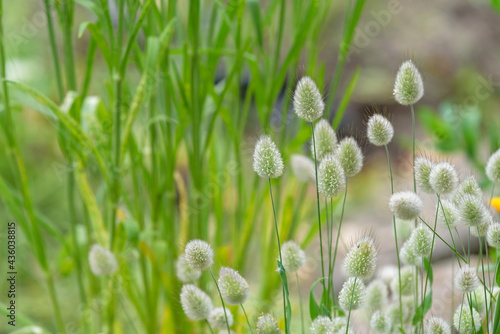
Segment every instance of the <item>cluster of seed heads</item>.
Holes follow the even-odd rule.
[[[236,271],[230,268],[222,267],[220,270],[219,275],[218,284],[223,298],[226,303],[230,305],[238,305],[244,303],[248,297],[249,291],[249,287],[247,281]]]
[[[380,333],[389,333],[392,323],[391,325],[391,320],[389,316],[387,314],[380,311],[377,311],[372,314],[370,321],[370,326],[375,332]]]
[[[224,310],[224,308],[222,307],[219,307],[212,309],[213,310],[209,313],[208,320],[210,324],[213,328],[220,329],[227,329],[228,324],[230,328],[233,325],[234,321],[233,315],[229,309]],[[227,316],[227,324],[226,321],[226,314]]]
[[[318,88],[315,83],[311,78],[307,77],[303,77],[298,83],[295,90],[293,98],[293,102],[294,110],[298,117],[306,121],[311,123],[322,116],[324,111],[325,105],[323,101],[322,96]]]
[[[312,322],[311,327],[311,334],[333,334],[334,332],[333,326],[334,327],[332,320],[328,317],[324,316],[319,316]]]
[[[464,293],[470,293],[477,289],[480,283],[478,278],[477,273],[475,268],[468,265],[463,265],[458,272],[455,277],[455,284],[456,288]]]
[[[350,137],[346,137],[340,141],[337,147],[335,155],[339,161],[344,171],[345,176],[349,178],[354,176],[360,172],[362,168],[363,164],[363,155],[361,149],[354,138]]]
[[[190,267],[197,270],[202,271],[208,269],[213,263],[213,250],[211,246],[207,242],[200,240],[196,239],[189,242],[188,243],[185,248],[185,254],[186,260]]]
[[[432,168],[429,177],[429,182],[431,186],[435,193],[440,194],[448,194],[454,191],[458,184],[459,180],[458,175],[454,167],[450,164],[446,162],[440,162],[442,163],[435,164]]]
[[[476,309],[472,308],[469,304],[465,303],[458,306],[455,312],[454,317],[454,326],[460,334],[466,334],[473,333],[479,330],[481,326],[481,318],[479,314]]]
[[[330,198],[339,195],[345,187],[345,181],[346,179],[345,175],[344,170],[339,160],[333,155],[327,155],[321,162],[318,169],[318,190],[320,194],[327,198]]]
[[[392,195],[389,202],[389,207],[391,211],[397,218],[405,220],[413,220],[417,218],[421,213],[423,209],[423,203],[421,199],[418,195],[411,191],[402,191],[404,192],[399,192]]]
[[[288,273],[293,273],[297,271],[305,264],[306,258],[305,252],[301,249],[299,245],[293,241],[288,241],[283,244],[281,251],[282,251],[283,266]]]
[[[257,334],[277,334],[281,333],[278,324],[276,320],[272,315],[268,314],[262,314],[258,317],[256,325]]]
[[[432,317],[427,320],[425,328],[425,334],[451,334],[451,328],[449,324],[443,319],[439,317]]]
[[[367,287],[365,305],[371,310],[379,310],[386,306],[388,302],[388,291],[386,283],[379,279],[374,279]]]
[[[358,240],[349,250],[344,260],[344,268],[348,275],[352,277],[367,278],[371,277],[373,275],[376,265],[376,260],[377,252],[374,243],[373,239],[367,236]]]
[[[315,168],[314,161],[307,157],[302,155],[295,154],[291,156],[291,164],[292,170],[297,179],[302,182],[315,182]]]
[[[419,187],[423,192],[431,194],[435,192],[430,182],[430,177],[431,171],[435,163],[424,157],[420,156],[415,159],[414,169],[415,177],[417,183]]]
[[[495,183],[500,183],[500,149],[499,149],[492,155],[491,156],[488,161],[486,167],[486,174],[491,181]]]
[[[376,146],[382,146],[387,145],[391,141],[394,134],[394,130],[392,125],[390,121],[383,116],[379,114],[374,114],[369,120],[367,126],[367,136],[370,143]]]
[[[213,308],[212,302],[209,296],[203,291],[194,285],[189,284],[182,287],[180,296],[181,300],[181,304],[185,314],[190,319],[194,321],[198,321],[208,319],[210,313]]]
[[[183,283],[190,283],[194,282],[199,279],[201,275],[201,271],[190,266],[186,258],[185,254],[181,254],[183,255],[180,255],[176,263],[176,270],[177,278]]]
[[[355,277],[349,277],[344,283],[338,297],[339,305],[344,311],[355,310],[359,308],[364,305],[365,300],[366,296],[366,287],[362,280]]]

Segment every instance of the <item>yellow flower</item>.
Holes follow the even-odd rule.
[[[498,211],[500,212],[500,197],[493,197],[491,201],[491,205]]]

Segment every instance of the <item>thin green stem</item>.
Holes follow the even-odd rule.
[[[212,268],[208,268],[212,278],[217,288],[218,292],[221,302],[224,312],[228,333],[230,333],[230,328],[227,316],[225,305],[222,295],[220,291],[218,283],[211,269]]]
[[[60,101],[64,98],[63,86],[62,82],[62,78],[59,59],[55,37],[53,24],[52,17],[51,13],[52,13],[51,5],[49,0],[44,0],[45,11],[47,20],[49,36],[49,41],[55,70],[55,74],[58,94]]]
[[[357,281],[357,277],[355,277],[354,282],[352,289],[351,295],[349,308],[347,320],[346,330],[346,334],[350,333],[349,332],[350,316],[351,318],[352,304],[353,302],[355,289]]]
[[[300,288],[299,277],[297,272],[295,272],[296,277],[297,285],[299,300],[299,305],[301,320],[301,328],[302,334],[306,333],[305,332],[305,325],[304,320],[303,305],[302,294]]]
[[[243,304],[240,304],[241,307],[245,316],[248,326],[250,333],[254,334],[253,333],[252,329],[250,323],[250,322],[244,307]]]
[[[317,161],[315,141],[315,137],[313,123],[311,122],[310,124],[312,133],[313,143],[314,156],[315,170],[316,195],[317,197],[317,205],[318,221],[319,227],[320,249],[321,263],[322,273],[322,277],[325,277],[324,262],[323,249],[322,234],[321,219],[320,204],[319,195],[318,178]],[[324,280],[322,280],[323,290],[324,292],[326,288]]]
[[[397,231],[395,215],[393,215],[393,226],[395,243],[398,268],[399,291],[399,302],[400,310],[402,310],[402,304],[401,283],[401,263],[399,255],[399,248],[398,244]],[[387,145],[384,145],[385,148],[388,161],[389,172],[390,176],[391,184],[391,194],[394,194],[394,183],[391,163],[389,151]],[[404,324],[403,321],[403,317],[402,312],[398,312],[400,313],[400,324],[402,330]]]
[[[213,330],[208,320],[206,319],[205,318],[206,323],[209,328],[211,334],[214,334]]]
[[[277,220],[275,207],[274,202],[273,194],[272,191],[271,180],[270,178],[268,179],[269,183],[269,187],[272,204],[273,213],[275,226],[276,235],[277,239],[279,254],[280,259],[280,263],[282,263],[282,259],[281,246],[280,242],[279,235]],[[285,328],[288,328],[287,323],[289,321],[291,321],[291,319],[287,319],[286,304],[286,298],[284,282],[282,281],[283,303],[284,314],[285,324]]]
[[[333,276],[338,248],[341,233],[341,229],[343,220],[345,206],[347,193],[348,185],[348,178],[346,178],[345,184],[345,188],[343,201],[339,223],[338,232],[337,230],[337,235],[332,263],[332,269],[330,274],[329,280],[331,283],[332,288],[331,289],[333,305],[335,305],[334,285],[333,284]]]
[[[411,110],[412,122],[412,139],[413,159],[412,165],[413,173],[413,179],[414,191],[416,194],[416,185],[415,166],[415,161],[416,151],[415,146],[416,148],[415,141],[415,118],[414,107],[412,103],[410,106]]]

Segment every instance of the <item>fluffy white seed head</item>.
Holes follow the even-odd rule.
[[[424,192],[433,194],[435,192],[430,183],[430,174],[433,167],[435,163],[424,157],[420,156],[415,159],[414,169],[416,181],[420,189]]]
[[[238,305],[244,303],[248,297],[249,293],[249,286],[246,280],[236,271],[230,268],[223,267],[220,269],[218,283],[220,291],[225,302],[230,305]]]
[[[345,316],[340,316],[332,318],[333,329],[334,333],[345,333],[346,331],[347,321],[347,317]]]
[[[329,317],[323,316],[319,316],[312,322],[311,327],[311,334],[334,334],[333,324]]]
[[[209,296],[203,291],[197,287],[193,285],[189,284],[182,287],[180,296],[181,298],[181,304],[183,309],[185,313],[188,318],[194,321],[204,320],[208,318],[210,312],[213,308],[212,302]]]
[[[346,137],[340,141],[337,147],[335,155],[340,162],[344,170],[346,177],[353,177],[361,171],[363,164],[363,155],[361,149],[354,138],[350,137]]]
[[[452,201],[446,200],[441,200],[441,204],[438,211],[438,221],[442,227],[452,229],[456,227],[460,222],[457,208]]]
[[[493,219],[490,213],[486,211],[485,218],[482,223],[474,227],[471,227],[470,230],[471,234],[476,237],[482,237],[480,238],[487,236],[488,229],[491,224],[492,226],[493,220]]]
[[[277,334],[281,333],[276,320],[271,314],[262,314],[258,317],[256,325],[257,334]]]
[[[477,197],[469,194],[466,194],[462,196],[461,195],[460,204],[457,206],[460,219],[466,226],[472,227],[479,226],[487,217],[487,210],[481,200]]]
[[[481,285],[472,293],[471,298],[471,302],[473,307],[480,313],[484,312],[486,311],[486,307],[487,303],[489,305],[490,300],[489,296],[490,296],[489,292],[485,290],[484,286]]]
[[[446,162],[443,162],[436,164],[432,167],[431,172],[429,178],[430,183],[435,193],[442,194],[448,194],[455,190],[458,184],[459,180],[458,175],[454,167],[450,164]]]
[[[314,132],[314,140],[311,141],[311,150],[312,158],[317,160],[318,162],[322,160],[326,156],[334,153],[337,145],[337,137],[335,132],[327,120],[322,119],[315,125]],[[314,154],[314,145],[316,148],[316,157]]]
[[[376,146],[383,146],[388,144],[392,139],[394,134],[394,130],[392,125],[390,121],[382,115],[378,114],[374,114],[369,120],[367,126],[367,135],[369,142]]]
[[[283,265],[287,272],[293,273],[297,271],[305,264],[306,258],[305,252],[301,249],[299,245],[293,241],[287,241],[282,245],[282,249]]]
[[[409,238],[403,245],[403,246],[400,251],[400,258],[403,263],[407,265],[414,266],[421,266],[422,262],[421,257],[418,256],[415,251],[415,247],[411,240]]]
[[[193,268],[201,271],[209,268],[213,263],[213,250],[211,246],[207,242],[200,240],[196,239],[189,242],[188,243],[185,248],[185,253],[186,259],[189,265]]]
[[[209,314],[208,320],[210,324],[213,328],[220,329],[226,329],[227,331],[227,323],[228,324],[230,328],[233,324],[234,322],[233,316],[229,308],[226,308],[227,321],[226,325],[226,320],[223,307],[217,307],[212,310]]]
[[[399,301],[393,302],[387,309],[387,314],[389,315],[392,324],[396,324],[400,323],[400,317],[402,316],[404,325],[412,320],[414,312],[414,301],[413,297],[407,296],[402,298],[402,308],[399,307]]]
[[[399,103],[403,105],[410,105],[415,103],[421,99],[424,93],[423,81],[421,76],[418,70],[411,60],[403,62],[397,74],[393,93],[395,100]]]
[[[414,222],[407,220],[396,219],[397,232],[397,237],[399,242],[403,242],[407,240],[410,236],[414,228]]]
[[[418,195],[411,191],[402,191],[404,192],[399,192],[392,195],[389,202],[389,207],[392,212],[397,218],[405,220],[413,220],[418,217],[421,213],[423,208],[423,203],[421,199]]]
[[[406,267],[401,268],[401,290],[399,283],[399,274],[392,278],[391,285],[391,289],[394,295],[410,296],[414,292],[413,289],[415,285],[414,276],[412,269],[413,268],[409,266],[404,266]]]
[[[318,189],[321,195],[327,198],[330,198],[336,196],[344,189],[346,177],[345,176],[344,170],[339,160],[335,156],[331,155],[327,155],[321,162],[318,169]]]
[[[195,281],[199,279],[201,275],[201,271],[190,266],[188,262],[187,261],[185,254],[181,254],[183,255],[180,255],[176,263],[176,274],[179,280],[183,283],[190,283]]]
[[[388,292],[387,285],[383,281],[379,279],[375,279],[367,286],[366,301],[366,305],[369,309],[374,310],[378,310],[384,308],[388,303]]]
[[[432,317],[427,320],[425,328],[425,334],[451,334],[451,328],[449,324],[443,319],[439,317]]]
[[[283,172],[284,167],[282,158],[280,153],[276,145],[268,135],[262,135],[257,142],[255,148],[253,158],[253,167],[259,176],[265,178],[277,178],[281,176]]]
[[[90,268],[93,274],[97,276],[110,275],[114,273],[118,268],[118,264],[116,259],[113,253],[107,249],[95,243],[90,249],[88,257]]]
[[[415,229],[414,229],[409,240],[410,243],[413,247],[413,251],[416,255],[421,257],[429,255],[432,249],[432,244],[433,234],[429,228],[425,224],[421,224]]]
[[[487,233],[487,241],[490,246],[496,248],[500,248],[500,223],[494,223],[489,226]]]
[[[318,88],[313,80],[309,77],[305,76],[306,77],[301,78],[296,87],[294,94],[293,100],[294,110],[297,115],[301,118],[308,122],[312,122],[319,118],[323,115],[325,105],[323,101],[322,96]]]
[[[460,334],[467,334],[475,332],[481,327],[481,318],[478,312],[472,307],[472,312],[470,306],[466,303],[458,306],[455,312],[454,317],[454,326]]]
[[[462,196],[467,194],[471,195],[480,199],[482,198],[482,192],[476,179],[474,176],[470,176],[461,183],[453,194],[452,199],[453,203],[457,206],[459,207]]]
[[[486,174],[489,179],[493,182],[496,183],[500,183],[500,149],[499,149],[492,155],[491,156],[488,161],[486,167]]]
[[[383,281],[386,285],[389,285],[395,275],[398,275],[398,267],[393,265],[387,265],[385,266],[380,268],[377,274],[377,278],[378,278]]]
[[[376,312],[372,314],[370,321],[370,326],[375,332],[380,333],[388,333],[390,332],[391,324],[391,320],[389,316],[385,313],[380,311],[376,311]]]
[[[358,240],[349,250],[344,260],[344,268],[348,275],[352,277],[368,278],[372,276],[374,272],[376,265],[377,250],[371,237],[366,236]]]
[[[339,304],[342,310],[347,311],[351,310],[355,310],[359,308],[364,304],[366,297],[366,288],[362,280],[354,277],[349,277],[345,282],[338,296]]]
[[[291,164],[292,170],[297,179],[302,182],[315,182],[315,166],[313,161],[309,158],[303,155],[295,154],[291,156]]]
[[[455,285],[457,289],[465,293],[471,293],[479,287],[479,281],[476,270],[474,267],[467,265],[463,265],[458,272],[455,277]]]

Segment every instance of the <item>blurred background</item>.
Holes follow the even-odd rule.
[[[394,244],[385,240],[392,233],[391,216],[387,206],[390,193],[386,156],[384,150],[365,144],[365,123],[368,116],[375,112],[382,112],[393,121],[396,136],[389,146],[396,178],[395,191],[411,188],[411,116],[409,108],[397,104],[391,96],[395,75],[402,61],[412,58],[423,75],[425,94],[416,107],[418,152],[437,160],[446,160],[455,164],[460,171],[462,179],[470,175],[477,175],[484,189],[490,189],[483,172],[485,161],[500,145],[500,7],[495,0],[444,0],[438,1],[372,0],[367,1],[354,33],[339,84],[339,92],[346,91],[352,77],[359,74],[338,130],[339,136],[354,135],[362,145],[366,158],[363,170],[350,184],[342,240],[347,244],[363,231],[371,231],[377,238],[380,250],[379,265],[395,263]],[[65,175],[67,166],[58,144],[56,127],[44,114],[35,110],[33,102],[14,91],[15,128],[23,156],[34,205],[66,236],[69,230],[66,197]],[[3,18],[7,79],[23,83],[38,90],[60,104],[49,43],[44,5],[43,1],[5,1]],[[294,71],[289,71],[276,99],[267,128],[261,122],[255,108],[251,107],[244,128],[247,150],[243,150],[243,164],[251,165],[251,147],[260,132],[279,131],[283,115],[294,119],[293,111],[282,112],[298,78],[308,74],[319,82],[325,93],[325,101],[331,97],[327,93],[338,65],[338,49],[341,44],[346,9],[343,0],[329,4],[314,39],[307,41]],[[18,248],[20,307],[24,315],[41,324],[51,323],[52,313],[38,266],[20,233]],[[70,311],[75,306],[72,300],[77,294],[73,277],[75,265],[69,253],[49,242],[48,246],[63,310],[68,311],[67,318],[74,318]],[[94,20],[94,16],[77,1],[73,26],[75,70],[80,83],[87,70],[90,35],[79,23]],[[299,274],[304,296],[320,274],[317,234],[308,238],[307,229],[299,229],[298,238],[309,240],[307,266]],[[93,64],[93,76],[86,97],[100,96],[105,104],[110,104],[111,98],[105,94],[110,88],[106,64],[98,51]],[[291,47],[294,34],[301,29],[292,18],[297,13],[289,8],[286,14],[282,43],[284,51]],[[441,264],[434,275],[448,277],[450,268],[450,253],[438,242],[439,251],[433,261]],[[127,71],[127,90],[124,95],[130,101],[141,76],[140,70],[131,66]],[[240,103],[245,103],[245,93],[253,79],[251,70],[243,69],[239,78]],[[295,153],[309,154],[307,140],[299,140],[293,149],[283,149],[285,162]],[[187,179],[190,160],[180,151],[176,165],[177,170]],[[229,73],[222,58],[215,69],[214,82],[222,81]],[[187,3],[178,3],[179,23],[185,24],[190,11]],[[288,133],[281,138],[292,140],[301,134],[299,124],[292,122]],[[342,100],[342,94],[338,92],[333,99],[330,120],[334,118]],[[301,216],[305,224],[315,224],[313,206]],[[431,218],[436,205],[433,197],[426,199],[426,215]],[[336,292],[345,279],[339,266],[335,273]],[[207,11],[201,11],[201,29],[210,22],[210,17]],[[5,205],[0,205],[0,214],[6,221],[12,217]],[[309,203],[314,203],[315,191],[311,184],[306,190]],[[266,45],[272,46],[276,41],[272,31],[264,36]],[[145,35],[141,32],[136,39],[139,49],[146,44]],[[0,169],[4,175],[9,175],[6,161],[2,158]],[[89,171],[90,184],[96,185],[99,178],[92,180],[95,169]],[[260,1],[263,16],[270,2]],[[261,280],[257,274],[248,273],[251,282]],[[435,278],[436,285],[446,287],[447,281]],[[110,0],[110,11],[116,15],[116,5]],[[172,43],[181,48],[180,37],[174,38]],[[279,53],[280,63],[286,59],[287,52]],[[237,100],[237,90],[231,90],[232,99]],[[258,255],[249,263],[261,263]],[[61,42],[62,36],[58,31],[56,38]],[[3,135],[0,145],[6,147]],[[443,300],[451,296],[443,292]],[[317,59],[311,66],[310,58]],[[249,249],[258,248],[254,243]]]

